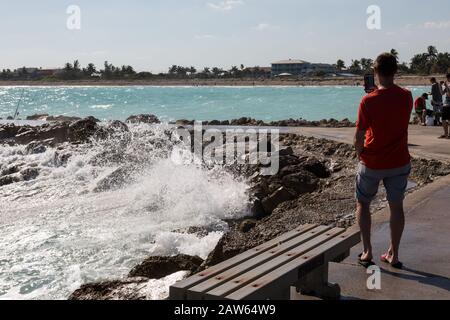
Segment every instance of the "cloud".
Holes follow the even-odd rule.
[[[215,37],[214,35],[206,34],[202,35],[195,35],[195,39],[201,40],[202,39],[214,39]]]
[[[244,4],[244,1],[242,0],[224,0],[216,3],[208,2],[207,5],[210,8],[217,11],[229,11],[235,9],[235,8]]]
[[[253,26],[253,30],[260,31],[275,30],[281,28],[278,26],[274,26],[267,23],[261,23],[254,27]]]
[[[424,28],[427,29],[446,29],[450,28],[450,21],[442,21],[438,22],[427,22],[424,24]]]

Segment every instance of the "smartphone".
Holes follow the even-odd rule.
[[[364,77],[364,83],[365,91],[366,93],[370,93],[376,90],[375,78],[374,74],[366,74]]]

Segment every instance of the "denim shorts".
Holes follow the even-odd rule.
[[[359,202],[366,203],[370,203],[377,195],[379,187],[381,181],[383,181],[387,194],[387,200],[392,203],[399,203],[404,200],[408,184],[408,179],[411,172],[411,164],[398,168],[386,170],[374,170],[367,168],[364,164],[360,163],[358,170],[358,173],[356,179],[356,197]]]

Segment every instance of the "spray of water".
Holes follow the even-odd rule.
[[[23,146],[0,146],[1,170],[18,171],[25,167],[39,169],[39,176],[33,180],[20,182],[0,187],[0,298],[27,299],[64,299],[83,283],[124,277],[132,267],[150,255],[172,255],[181,253],[206,257],[216,244],[227,227],[224,219],[237,218],[247,214],[248,201],[246,184],[235,179],[221,168],[205,168],[191,164],[178,165],[169,159],[171,152],[184,146],[171,142],[165,127],[153,128],[143,125],[131,127],[129,132],[119,131],[108,139],[78,146],[65,145],[57,148],[49,148],[42,154],[29,154]],[[146,288],[146,297],[160,297],[170,284],[180,278],[178,274],[171,277],[149,283]],[[183,232],[187,227],[207,227],[207,235],[200,236]]]

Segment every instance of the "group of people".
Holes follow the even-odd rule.
[[[415,101],[415,111],[420,120],[422,126],[427,126],[427,116],[433,121],[432,125],[443,126],[444,130],[444,134],[438,138],[443,139],[450,139],[449,129],[450,121],[450,74],[447,73],[446,80],[439,83],[435,77],[430,79],[432,86],[431,93],[425,93]],[[433,108],[432,110],[427,110],[427,101],[431,95],[432,99],[431,104]]]

